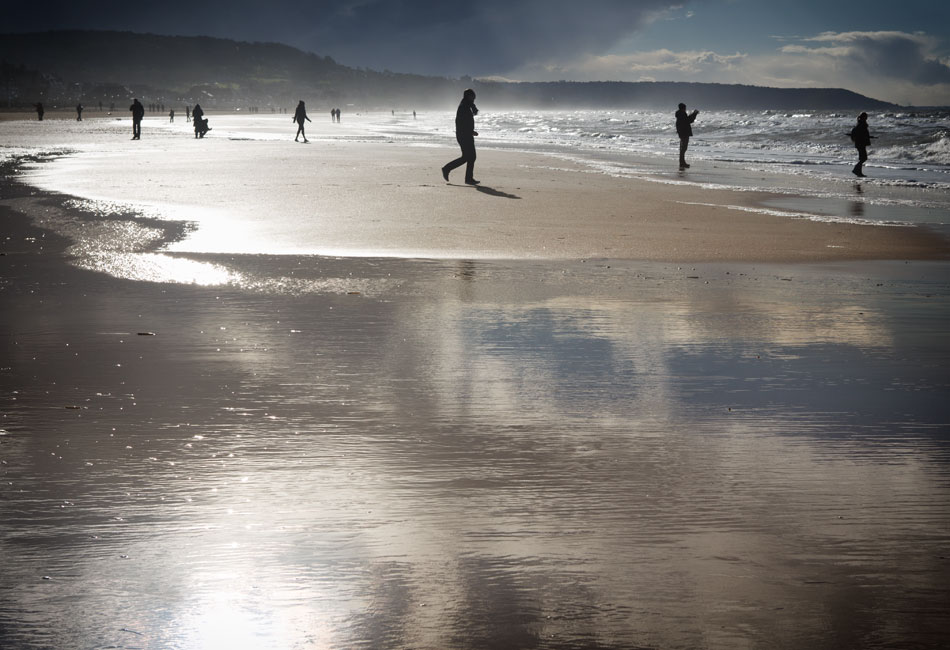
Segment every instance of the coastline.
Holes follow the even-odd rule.
[[[96,151],[57,160],[79,178],[90,172],[103,195],[70,196],[0,179],[0,483],[0,560],[5,572],[0,598],[0,646],[204,647],[210,643],[278,650],[310,643],[330,647],[486,648],[768,647],[941,647],[950,632],[945,554],[950,538],[948,436],[950,272],[944,240],[921,229],[831,225],[681,203],[680,189],[625,183],[615,197],[599,195],[617,179],[576,169],[550,171],[550,158],[484,151],[482,165],[506,172],[492,193],[442,184],[437,165],[451,149],[399,151],[385,144],[322,142],[319,158],[300,145],[299,174],[282,180],[298,191],[320,188],[290,205],[291,223],[319,204],[324,233],[357,231],[328,252],[481,253],[481,258],[325,255],[241,251],[224,239],[213,218],[194,214],[195,197],[236,176],[234,167],[213,170],[197,186],[167,183],[183,159],[155,141],[146,183],[122,185]],[[193,150],[186,162],[207,163],[241,142]],[[374,222],[382,209],[413,234],[403,240]],[[218,205],[253,213],[244,188]],[[682,226],[694,229],[691,249],[669,247]],[[251,191],[267,206],[266,177],[254,177]],[[611,239],[592,236],[594,226],[608,228]],[[724,203],[766,198],[731,194]],[[723,255],[693,261],[718,245]],[[621,234],[645,233],[634,246]],[[494,235],[478,237],[484,219]],[[578,218],[594,204],[595,219]]]

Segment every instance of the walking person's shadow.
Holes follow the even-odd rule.
[[[516,195],[511,194],[483,185],[478,185],[474,187],[477,191],[493,196],[502,198],[515,199],[521,200],[521,197]]]

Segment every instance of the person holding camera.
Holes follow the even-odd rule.
[[[675,113],[676,123],[676,129],[680,140],[679,155],[679,166],[681,170],[691,167],[686,163],[685,156],[689,143],[689,138],[693,135],[691,125],[695,120],[699,112],[697,109],[687,115],[686,106],[683,102],[678,105],[679,110]]]
[[[465,184],[476,185],[480,183],[473,176],[474,165],[476,158],[476,153],[474,137],[478,135],[474,128],[474,117],[479,112],[474,103],[476,95],[472,89],[465,90],[457,111],[455,123],[456,127],[456,138],[461,150],[461,156],[443,166],[441,170],[444,179],[448,182],[450,171],[464,164],[466,165]]]

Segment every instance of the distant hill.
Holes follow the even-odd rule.
[[[846,110],[891,110],[899,107],[841,89],[785,89],[738,85],[674,82],[576,82],[512,83],[443,78],[350,68],[329,58],[277,43],[251,43],[206,37],[186,37],[104,31],[58,31],[26,34],[4,34],[0,42],[0,106],[25,107],[37,101],[68,106],[80,100],[88,105],[101,101],[122,103],[134,95],[145,101],[174,105],[199,101],[208,108],[293,107],[300,98],[316,109],[350,105],[359,110],[451,108],[465,87],[476,88],[481,104],[524,109],[609,108],[674,108],[680,100],[703,109]]]
[[[829,88],[814,88],[792,89],[729,84],[682,82],[537,82],[517,84],[501,84],[495,90],[497,103],[556,108],[566,107],[605,108],[638,107],[675,110],[678,103],[685,102],[691,107],[700,107],[706,110],[732,109],[763,110],[893,110],[898,106],[870,98],[848,90]]]

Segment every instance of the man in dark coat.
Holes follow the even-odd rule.
[[[449,181],[449,173],[454,169],[464,164],[466,165],[465,184],[476,185],[480,182],[473,178],[474,165],[476,158],[476,153],[474,137],[478,135],[474,128],[474,117],[479,112],[474,103],[476,95],[472,89],[466,89],[456,113],[456,138],[461,150],[461,156],[442,167],[442,174],[445,180]]]
[[[140,139],[141,131],[141,122],[144,116],[145,110],[144,106],[143,106],[136,97],[129,109],[132,113],[133,127],[133,135],[132,139],[136,140]]]
[[[857,117],[857,123],[851,132],[850,136],[854,143],[859,155],[859,160],[852,171],[857,177],[866,177],[863,173],[863,166],[868,158],[867,152],[867,148],[871,143],[871,139],[867,122],[868,117],[867,113],[863,112]]]
[[[694,110],[691,114],[687,114],[685,103],[681,103],[677,106],[679,110],[675,113],[676,123],[676,129],[680,140],[679,155],[679,163],[680,169],[685,169],[691,166],[686,163],[685,156],[689,142],[689,137],[693,136],[691,126],[700,111]]]

